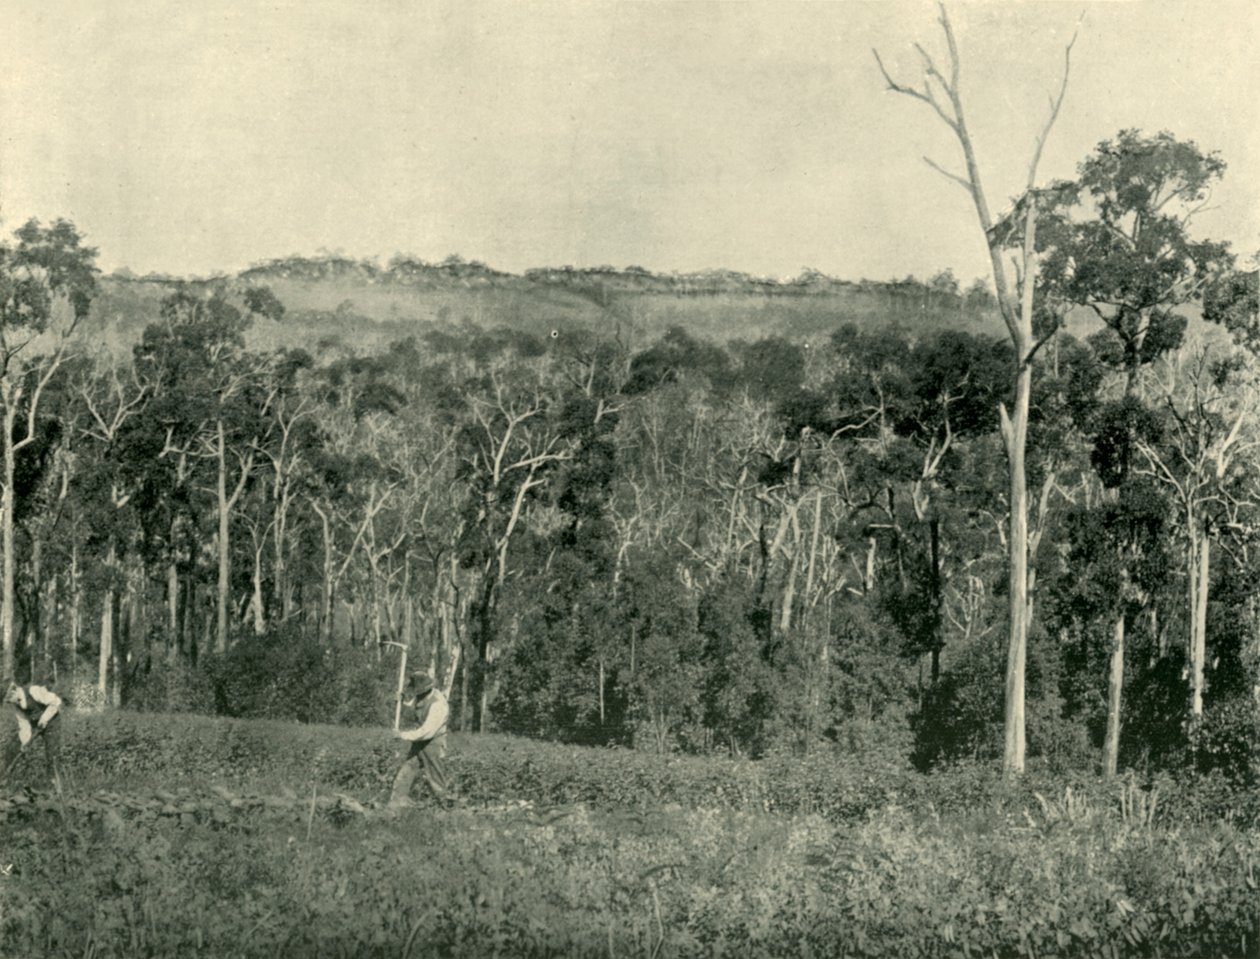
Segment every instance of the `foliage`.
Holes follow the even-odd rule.
[[[17,664],[30,679],[96,673],[103,700],[146,709],[357,724],[388,719],[399,645],[450,682],[457,729],[495,729],[573,743],[632,745],[662,753],[786,759],[842,751],[927,767],[993,753],[1000,701],[1008,489],[997,410],[1011,404],[1011,343],[958,317],[993,312],[992,292],[941,271],[927,281],[843,285],[812,270],[781,284],[729,273],[663,277],[642,270],[564,269],[515,278],[457,258],[433,265],[401,257],[387,268],[337,259],[279,262],[228,281],[129,284],[129,299],[106,304],[139,334],[132,351],[76,360],[48,382],[34,433],[16,460]],[[1038,340],[1031,350],[1030,530],[1035,549],[1029,676],[1029,745],[1039,763],[1087,767],[1100,727],[1108,617],[1129,617],[1123,759],[1141,771],[1194,762],[1178,646],[1166,637],[1189,622],[1185,506],[1168,484],[1183,477],[1177,451],[1199,457],[1201,532],[1210,538],[1209,713],[1255,681],[1247,644],[1258,613],[1241,588],[1254,567],[1253,429],[1245,400],[1256,359],[1241,350],[1189,382],[1198,308],[1237,332],[1255,297],[1225,248],[1190,237],[1186,218],[1224,169],[1219,157],[1169,137],[1122,132],[1084,161],[1076,181],[1045,191]],[[382,348],[381,329],[353,344],[312,338],[299,350],[259,349],[259,336],[301,339],[310,316],[344,332],[385,309],[403,338]],[[714,316],[730,308],[733,332],[710,337],[702,325],[668,322],[668,301],[703,301]],[[743,297],[759,290],[762,311],[797,310],[791,322],[750,327]],[[78,244],[70,227],[24,239],[31,257]],[[1094,314],[1077,339],[1057,330],[1075,304]],[[555,310],[544,322],[529,298],[543,291]],[[906,311],[951,322],[894,324]],[[326,284],[337,296],[320,303],[308,284]],[[476,310],[449,292],[479,290]]]
[[[1020,809],[1036,805],[1035,794],[1059,793],[1066,785],[1109,809],[1123,783],[1105,782],[1091,773],[1057,771],[1035,757],[1025,778],[1011,782],[984,764],[970,761],[942,765],[930,774],[917,773],[901,756],[853,746],[846,740],[803,757],[778,752],[761,760],[652,754],[627,748],[578,747],[496,734],[451,735],[449,768],[460,800],[475,805],[522,801],[542,805],[582,803],[608,811],[651,810],[664,804],[749,811],[816,814],[834,823],[854,823],[893,803],[920,816],[1020,817]],[[96,715],[69,713],[63,741],[71,783],[79,790],[123,791],[142,783],[205,791],[221,786],[239,792],[281,794],[314,782],[320,791],[346,791],[364,801],[383,795],[404,752],[385,725],[357,728],[173,714],[134,713],[126,710]],[[1164,773],[1130,779],[1131,787],[1160,793],[1160,821],[1172,825],[1229,821],[1244,825],[1260,821],[1260,789],[1213,771],[1174,779]],[[18,768],[16,784],[37,773],[34,763]]]
[[[392,721],[392,705],[396,671],[392,663],[383,662],[375,651],[342,647],[327,649],[299,631],[280,628],[258,637],[252,635],[239,639],[226,654],[210,660],[206,670],[213,691],[215,711],[221,715],[244,718],[287,719],[307,723],[359,725]]]
[[[0,802],[6,872],[0,883],[0,933],[11,950],[39,955],[306,955],[339,950],[353,955],[608,955],[655,952],[686,956],[839,954],[938,957],[972,954],[1246,955],[1253,944],[1259,842],[1254,832],[1219,821],[1226,803],[1243,809],[1246,794],[1217,791],[1217,782],[1128,781],[1108,784],[1030,773],[1018,784],[974,765],[930,776],[818,758],[787,765],[652,757],[623,750],[578,750],[492,736],[458,738],[453,763],[472,799],[462,808],[379,817],[339,790],[381,787],[346,775],[363,763],[374,731],[116,713],[97,719],[70,715],[70,761],[79,786],[64,804],[49,795],[11,790]],[[213,751],[227,779],[205,762]],[[598,779],[608,792],[582,795]]]
[[[1254,697],[1243,694],[1218,704],[1197,723],[1192,724],[1189,734],[1189,745],[1196,769],[1205,774],[1217,773],[1229,780],[1250,787],[1260,782],[1260,709]]]

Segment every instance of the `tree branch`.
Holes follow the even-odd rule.
[[[923,156],[924,162],[941,174],[947,178],[959,184],[970,195],[974,196],[974,187],[968,180],[946,170],[927,156]]]
[[[1057,96],[1051,102],[1051,112],[1045,124],[1036,139],[1034,153],[1029,167],[1028,188],[1031,192],[1035,187],[1036,171],[1048,136],[1057,119],[1066,93],[1070,71],[1071,59],[1071,53],[1078,36],[1080,24],[1084,14],[1082,13],[1071,39],[1065,48],[1063,76]]]

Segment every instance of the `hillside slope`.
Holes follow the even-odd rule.
[[[775,335],[797,340],[822,335],[845,323],[916,328],[950,327],[999,335],[1003,329],[993,310],[968,304],[962,297],[909,280],[895,283],[849,282],[809,273],[793,281],[771,281],[728,271],[663,275],[635,269],[539,269],[516,276],[454,259],[435,266],[410,260],[395,261],[388,269],[346,259],[294,259],[268,263],[234,276],[186,281],[195,286],[237,291],[250,286],[269,286],[288,310],[281,324],[260,323],[252,332],[253,345],[262,348],[285,345],[337,346],[363,352],[430,329],[472,323],[482,327],[507,326],[542,334],[554,329],[589,328],[617,332],[628,342],[641,345],[676,325],[696,336],[717,341],[752,340]],[[103,350],[126,350],[145,327],[157,319],[161,301],[181,281],[167,277],[136,277],[124,274],[104,277],[87,333]]]

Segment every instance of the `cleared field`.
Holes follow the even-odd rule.
[[[373,808],[394,761],[393,746],[383,731],[141,714],[67,717],[67,756],[72,787],[66,800],[12,784],[5,786],[0,829],[0,939],[7,954],[63,956],[605,956],[850,955],[854,956],[1249,955],[1255,951],[1260,838],[1242,815],[1255,798],[1240,794],[1212,799],[1208,785],[1136,784],[1072,787],[1044,775],[1012,788],[977,770],[928,778],[840,758],[811,764],[673,760],[620,751],[582,750],[496,737],[457,740],[452,765],[463,799],[453,810],[422,805],[391,818]],[[809,791],[820,791],[814,812],[803,811]],[[1219,801],[1237,810],[1228,822]]]

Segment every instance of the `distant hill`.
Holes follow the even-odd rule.
[[[808,270],[790,281],[767,279],[727,270],[664,275],[637,268],[540,268],[513,275],[455,256],[437,264],[397,257],[386,267],[339,257],[291,258],[263,263],[232,277],[222,276],[185,281],[167,276],[138,277],[124,272],[103,278],[88,333],[104,350],[125,350],[158,315],[159,302],[179,283],[237,291],[250,286],[269,286],[288,310],[280,324],[260,323],[250,335],[259,348],[282,345],[367,350],[431,329],[473,323],[483,327],[506,326],[544,334],[553,329],[589,328],[617,331],[631,343],[644,344],[674,325],[711,341],[752,340],[775,335],[797,340],[826,334],[845,323],[918,328],[948,327],[1000,335],[1002,324],[991,304],[910,279],[896,282],[846,281]]]

